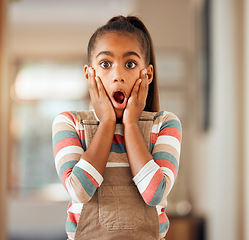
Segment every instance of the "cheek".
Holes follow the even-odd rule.
[[[130,81],[133,86],[137,80],[141,77],[140,74],[140,70],[136,70],[138,71],[134,71],[130,76]]]
[[[109,80],[108,74],[107,74],[103,71],[100,70],[102,69],[95,69],[95,73],[97,77],[98,76],[101,80],[104,86],[105,86],[105,88],[108,83],[108,78]]]
[[[107,77],[108,73],[108,71],[102,70],[104,69],[99,66],[95,66],[97,67],[94,66],[95,72],[96,76],[100,76],[98,77],[103,78]]]
[[[109,78],[110,79],[107,75],[108,74],[101,72],[103,71],[97,71],[95,68],[95,72],[96,76],[98,76],[100,78],[103,85],[106,91],[109,92],[109,88],[111,80],[110,82]]]

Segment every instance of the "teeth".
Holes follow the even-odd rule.
[[[115,101],[121,104],[123,103],[125,98],[124,94],[120,91],[118,91],[114,93],[113,98],[114,96]]]

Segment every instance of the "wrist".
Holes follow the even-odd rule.
[[[102,120],[101,122],[100,120],[99,127],[103,127],[105,129],[111,130],[115,130],[116,121],[112,120]]]
[[[122,121],[124,126],[134,126],[138,125],[141,114],[131,114],[127,112],[127,110],[124,111],[124,112]]]
[[[139,117],[137,118],[138,117],[134,118],[129,118],[125,116],[123,116],[122,122],[125,128],[125,126],[131,127],[129,126],[133,127],[131,126],[136,126],[137,125],[138,126],[139,121]]]
[[[131,129],[138,128],[138,122],[127,122],[125,123],[124,121],[123,126],[124,124],[124,129]]]

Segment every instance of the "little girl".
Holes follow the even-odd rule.
[[[164,239],[169,226],[169,221],[166,214],[167,197],[176,179],[179,164],[181,137],[181,125],[178,119],[174,114],[164,111],[158,112],[159,105],[155,62],[152,42],[148,31],[139,18],[131,16],[127,17],[118,16],[111,19],[93,34],[88,45],[88,64],[83,69],[88,86],[93,110],[80,112],[65,112],[58,115],[55,119],[53,125],[53,143],[56,168],[59,176],[64,186],[71,198],[67,211],[68,215],[66,229],[69,239],[81,240],[86,239],[95,240],[117,240],[157,240]]]

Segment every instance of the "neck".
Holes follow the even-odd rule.
[[[122,124],[122,118],[116,118],[116,123]]]

